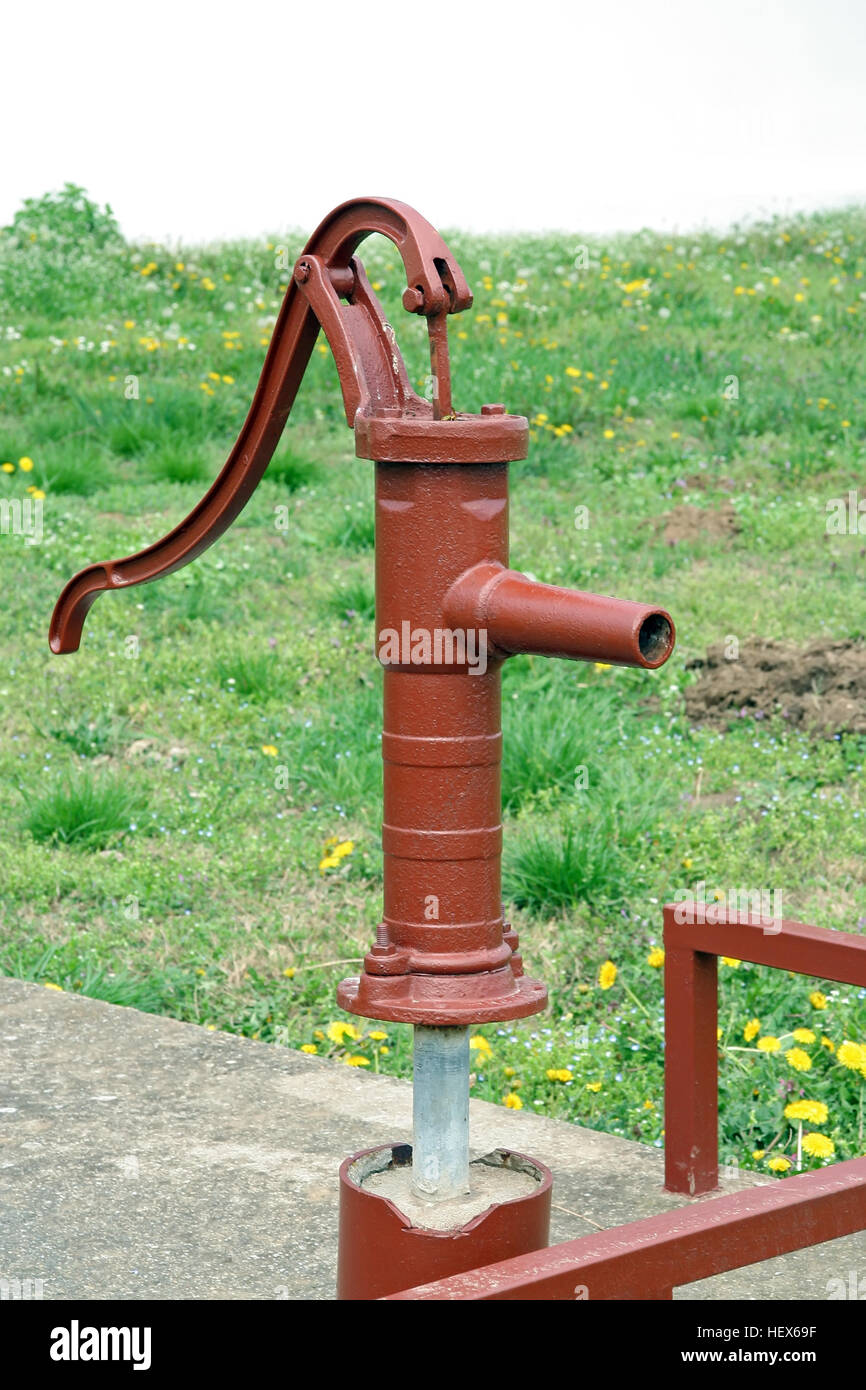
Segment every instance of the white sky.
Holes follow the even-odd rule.
[[[647,226],[671,230],[725,224],[736,218],[866,200],[866,3],[862,0],[662,0],[658,5],[630,0],[523,0],[374,0],[354,6],[248,0],[234,4],[109,0],[32,1],[4,8],[2,76],[3,134],[0,146],[0,226],[24,199],[73,180],[112,205],[126,235],[189,241],[312,228],[333,205],[355,195],[384,193],[415,205],[433,224],[484,230],[562,228],[590,233]]]

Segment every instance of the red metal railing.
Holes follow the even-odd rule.
[[[866,1228],[866,1157],[812,1172],[614,1228],[392,1295],[391,1299],[458,1300],[670,1300],[674,1288]]]
[[[402,1300],[663,1300],[672,1298],[673,1288],[866,1229],[866,1156],[775,1182],[588,1236],[391,1295]],[[730,914],[712,905],[705,914],[685,903],[665,907],[666,1064],[665,1068],[666,1188],[694,1197],[718,1188],[718,1137],[717,956],[725,955],[818,978],[866,987],[866,940],[851,934],[786,920],[769,921],[758,914]]]
[[[792,921],[763,918],[759,913],[728,913],[709,903],[705,910],[683,903],[664,908],[666,1053],[665,1078],[665,1132],[666,1189],[694,1197],[718,1188],[717,1088],[718,1084],[717,1012],[717,958],[722,955],[806,975],[866,988],[866,938]],[[697,919],[712,915],[713,921]]]

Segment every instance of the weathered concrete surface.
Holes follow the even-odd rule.
[[[42,1279],[44,1298],[327,1299],[334,1296],[338,1163],[351,1151],[411,1136],[411,1090],[407,1082],[367,1075],[321,1059],[10,979],[0,980],[0,1279]],[[564,1240],[668,1209],[681,1201],[662,1192],[662,1156],[658,1150],[532,1114],[473,1100],[471,1114],[473,1152],[507,1146],[539,1158],[555,1171],[553,1240]],[[681,1289],[676,1298],[824,1299],[828,1280],[866,1277],[866,1236],[846,1238]]]

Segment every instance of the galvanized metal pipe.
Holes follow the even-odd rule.
[[[434,1027],[417,1025],[414,1029],[413,1170],[412,1185],[416,1195],[431,1201],[445,1201],[469,1193],[469,1083],[470,1055],[468,1027]]]

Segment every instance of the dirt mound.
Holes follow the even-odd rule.
[[[828,736],[842,732],[866,734],[866,643],[820,639],[803,648],[762,638],[742,643],[734,657],[731,643],[719,643],[709,647],[705,658],[691,661],[686,668],[700,673],[697,683],[687,688],[685,695],[687,715],[693,723],[724,729],[740,717],[762,719],[778,713],[793,726]]]
[[[740,524],[732,503],[727,501],[717,508],[708,508],[686,503],[681,504],[661,518],[664,524],[663,539],[665,543],[672,546],[699,536],[714,539],[726,539],[736,536],[740,529]]]

